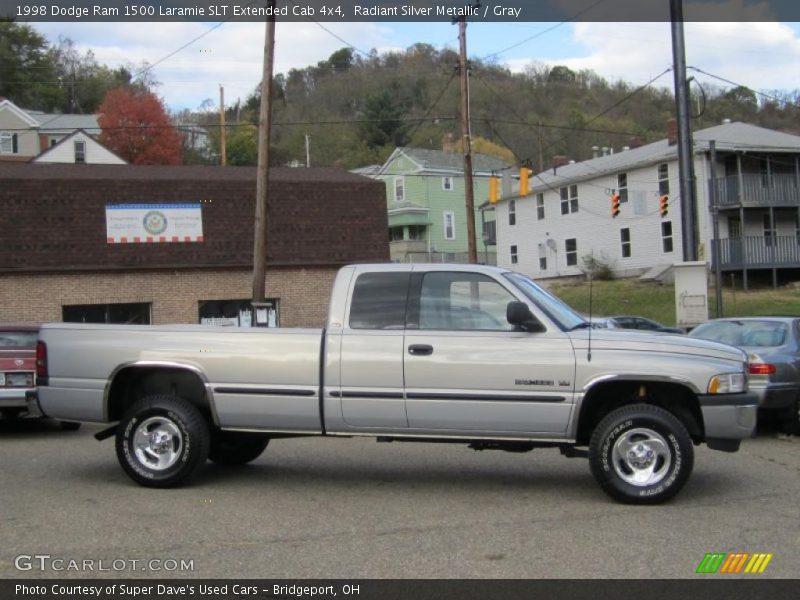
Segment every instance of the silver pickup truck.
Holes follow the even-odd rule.
[[[116,454],[127,475],[144,486],[167,487],[182,483],[209,459],[220,464],[242,464],[258,458],[271,439],[313,435],[333,437],[372,436],[381,441],[458,442],[477,450],[527,451],[542,447],[557,447],[567,456],[588,456],[593,475],[607,494],[624,503],[657,503],[672,497],[685,485],[693,466],[695,444],[733,453],[754,432],[757,400],[747,389],[746,354],[731,346],[674,335],[591,329],[581,316],[525,276],[503,269],[470,265],[359,265],[344,267],[336,276],[325,329],[227,329],[203,326],[128,326],[49,324],[42,327],[37,355],[39,405],[46,414],[58,419],[112,424],[96,438],[116,437]]]

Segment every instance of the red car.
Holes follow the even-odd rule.
[[[36,348],[39,326],[31,323],[0,323],[0,416],[8,420],[20,416],[39,417],[43,416],[36,401]],[[62,422],[62,428],[67,429],[78,429],[79,423]]]

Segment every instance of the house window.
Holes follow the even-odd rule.
[[[17,134],[13,134],[6,132],[2,132],[0,135],[0,154],[18,154],[18,138]]]
[[[537,220],[542,220],[545,218],[544,197],[544,193],[538,193],[536,196]]]
[[[540,271],[546,271],[547,269],[546,246],[543,244],[539,244],[539,267]]]
[[[118,324],[141,324],[146,325],[151,323],[151,303],[119,303],[115,304],[63,305],[62,310],[62,321],[70,323],[95,323]]]
[[[86,143],[83,141],[74,141],[74,151],[75,163],[78,163],[82,164],[86,162]]]
[[[663,253],[673,253],[673,238],[672,221],[664,221],[661,223],[661,227],[662,245]]]
[[[402,202],[404,199],[404,177],[396,177],[394,181],[395,187],[395,202]]]
[[[454,213],[449,211],[443,213],[444,232],[444,236],[446,240],[455,240],[456,238],[454,215]]]
[[[767,247],[771,247],[773,245],[776,233],[775,226],[772,219],[770,214],[768,213],[763,215],[763,228],[764,232],[765,244]]]
[[[624,228],[620,230],[621,248],[622,257],[627,258],[631,257],[631,243],[630,228]]]
[[[566,266],[576,266],[578,261],[577,258],[577,242],[576,238],[572,238],[565,241]]]
[[[413,225],[408,227],[408,239],[413,241],[424,240],[425,227],[423,226]]]
[[[518,249],[517,245],[511,245],[510,248],[510,254],[511,264],[518,264]]]
[[[511,226],[515,225],[516,221],[516,209],[515,200],[509,200],[509,211],[508,215],[509,219],[509,225]]]
[[[566,215],[572,213],[578,212],[578,196],[577,185],[571,185],[560,188],[561,206],[561,214]]]
[[[628,200],[628,198],[627,173],[620,173],[617,177],[618,181],[617,184],[617,192],[620,197],[620,203],[626,203]]]
[[[453,182],[452,177],[446,176],[442,178],[442,189],[446,191],[452,191],[453,187]]]
[[[403,227],[393,227],[389,229],[389,238],[390,242],[396,242],[403,241]]]
[[[658,166],[658,172],[659,196],[669,195],[670,191],[669,178],[669,165],[665,163]]]

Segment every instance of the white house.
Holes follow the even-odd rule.
[[[31,162],[48,164],[57,163],[96,164],[129,164],[125,160],[114,153],[83,130],[79,129],[64,138],[34,158]]]
[[[683,260],[677,147],[674,134],[665,140],[556,167],[533,176],[529,195],[504,198],[496,206],[498,264],[540,278],[582,274],[583,258],[589,255],[610,264],[617,275],[628,276]],[[709,141],[715,141],[722,270],[741,272],[745,282],[754,271],[770,273],[775,283],[780,275],[800,273],[800,137],[739,122],[728,123],[694,132],[694,166],[697,185],[698,258],[713,262],[713,221],[711,217]],[[612,196],[619,194],[619,215],[612,217]],[[661,197],[667,197],[667,214],[662,217],[660,207]]]
[[[21,162],[117,164],[128,164],[124,160],[100,144],[96,139],[101,133],[97,120],[97,115],[61,114],[22,109],[7,99],[0,99],[0,162]]]

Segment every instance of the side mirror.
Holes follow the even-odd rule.
[[[526,303],[518,301],[510,301],[507,306],[507,321],[519,329],[534,333],[547,331],[544,326],[532,313],[529,307]]]

